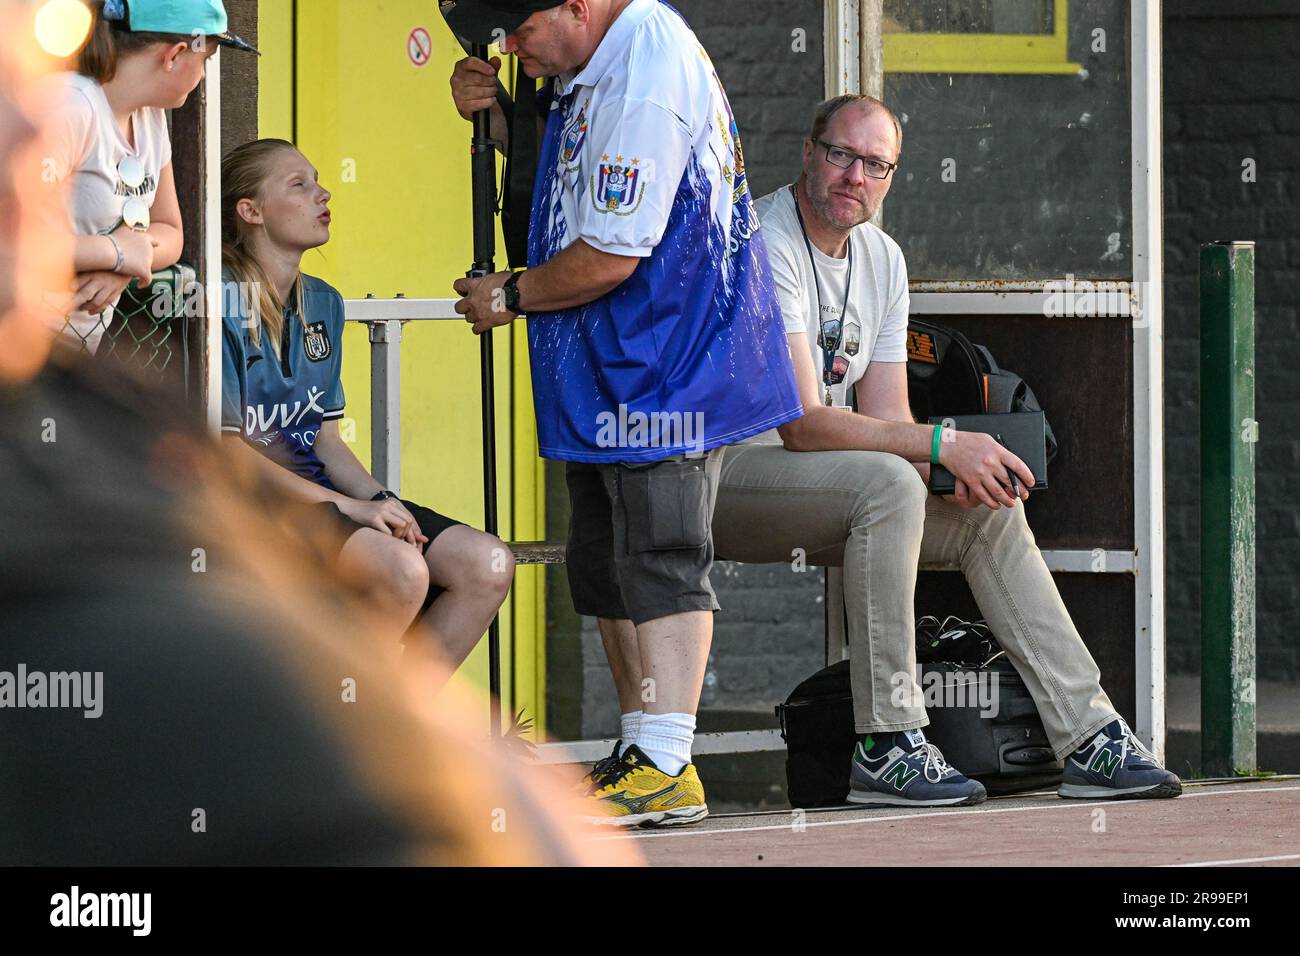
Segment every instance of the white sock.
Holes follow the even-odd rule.
[[[661,771],[670,776],[677,776],[691,760],[691,751],[696,723],[695,715],[683,713],[656,714],[644,713],[641,717],[637,740],[637,745],[655,764]]]
[[[639,726],[644,712],[640,710],[630,712],[621,714],[620,718],[621,724],[622,751],[638,742]]]

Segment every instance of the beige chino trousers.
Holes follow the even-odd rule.
[[[802,554],[809,565],[842,567],[856,731],[862,733],[912,729],[928,724],[915,674],[914,592],[919,562],[944,562],[959,566],[987,622],[1034,699],[1057,757],[1065,756],[1118,715],[1100,684],[1100,671],[1070,619],[1025,518],[1023,507],[965,509],[930,494],[916,469],[897,455],[867,451],[792,452],[779,445],[751,444],[730,446],[724,459],[713,525],[716,553],[725,559],[755,563],[792,562]],[[894,693],[899,686],[910,686],[911,693]]]

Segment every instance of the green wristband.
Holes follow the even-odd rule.
[[[940,465],[940,447],[942,439],[942,425],[937,423],[934,427],[932,442],[931,461],[931,465]]]

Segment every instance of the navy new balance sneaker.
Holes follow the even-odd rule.
[[[947,764],[938,748],[926,741],[922,730],[916,729],[895,733],[891,743],[881,739],[869,752],[860,741],[856,746],[851,763],[851,785],[847,800],[856,804],[883,806],[964,806],[982,803],[988,798],[985,788],[979,783],[966,777]]]
[[[1177,797],[1183,791],[1178,777],[1161,766],[1154,754],[1147,750],[1121,718],[1116,718],[1066,758],[1058,795],[1065,798],[1102,799]]]

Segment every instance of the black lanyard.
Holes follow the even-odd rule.
[[[823,353],[823,379],[825,387],[824,403],[828,406],[833,404],[831,386],[838,383],[834,378],[833,368],[835,355],[840,347],[843,333],[843,323],[852,290],[853,260],[852,237],[849,238],[847,255],[848,261],[848,271],[844,299],[838,320],[827,320],[823,318],[821,307],[822,297],[818,269],[799,204],[796,186],[792,184],[790,188],[813,274],[817,297],[817,315],[819,326],[818,344]],[[828,326],[835,325],[833,332]]]

